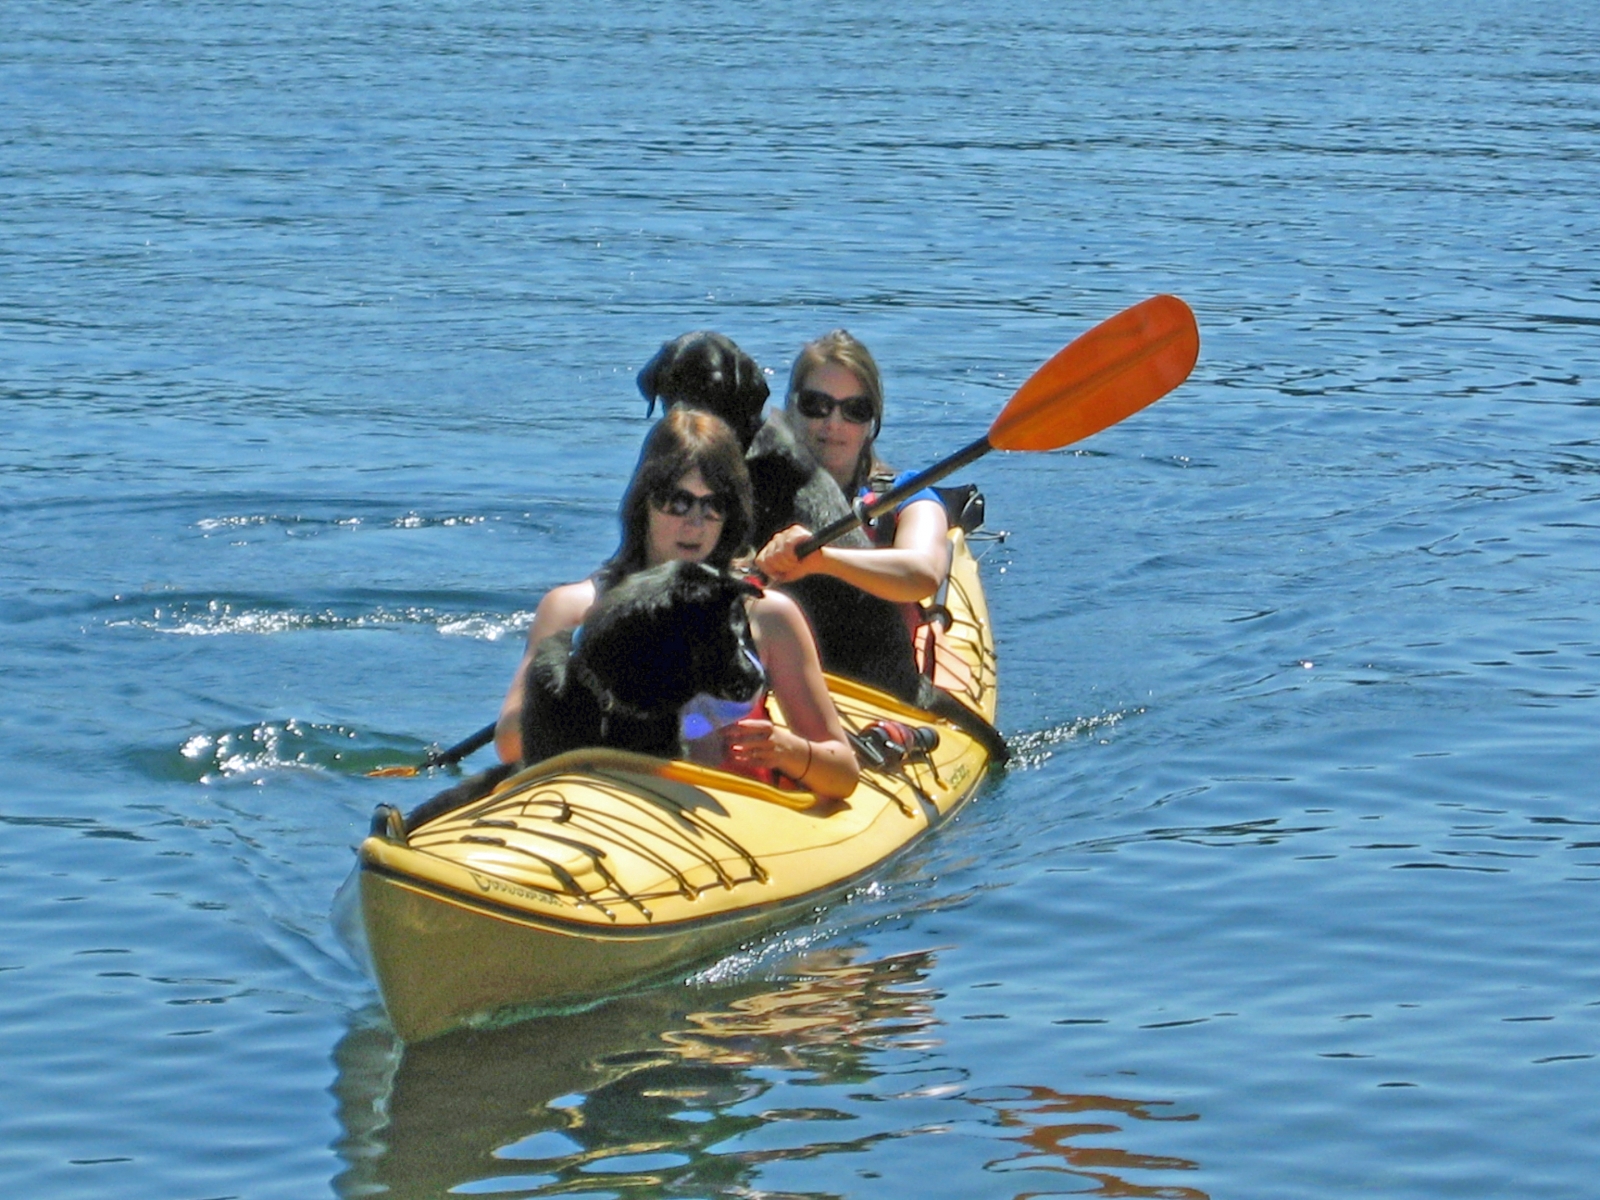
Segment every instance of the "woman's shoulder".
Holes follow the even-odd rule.
[[[592,603],[597,595],[597,587],[593,577],[556,586],[547,592],[541,603],[550,603],[560,605],[568,604],[580,600]]]
[[[798,680],[818,666],[818,657],[813,634],[802,609],[790,596],[769,587],[761,596],[750,600],[748,609],[752,633],[759,653],[775,686],[787,687],[786,681]]]
[[[791,596],[772,588],[766,588],[760,596],[751,600],[748,609],[752,630],[759,646],[770,646],[778,642],[796,645],[813,640],[809,624],[800,606]]]
[[[591,578],[555,586],[542,597],[537,607],[535,621],[543,636],[577,626],[582,623],[598,597],[595,581]]]
[[[803,612],[795,600],[785,593],[774,588],[766,587],[761,594],[750,601],[749,611],[753,624],[792,624],[797,621],[804,622]]]
[[[916,470],[908,470],[895,473],[875,474],[869,481],[867,486],[861,490],[861,496],[886,494],[913,479],[920,473]],[[932,503],[943,508],[943,500],[933,487],[924,487],[899,502],[894,511],[902,511],[912,504],[921,503]]]

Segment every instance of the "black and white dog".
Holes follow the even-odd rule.
[[[522,730],[524,760],[530,763],[578,747],[605,746],[670,758],[680,755],[680,713],[697,695],[723,701],[752,701],[766,680],[756,653],[744,601],[759,592],[752,584],[703,564],[674,562],[637,572],[604,592],[578,631],[551,636],[538,647],[527,677]]]
[[[851,506],[838,485],[803,444],[781,410],[761,417],[770,391],[759,365],[726,336],[702,329],[667,341],[637,375],[637,385],[653,411],[658,398],[666,406],[681,403],[708,411],[726,421],[744,445],[754,494],[755,524],[753,539],[757,549],[775,533],[797,523],[815,531],[850,513]],[[874,685],[914,704],[924,691],[916,667],[908,629],[900,608],[830,576],[814,575],[783,587],[804,609],[813,629],[824,669]],[[859,529],[835,541],[839,546],[866,547],[871,543]]]

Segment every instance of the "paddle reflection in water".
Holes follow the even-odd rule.
[[[788,965],[792,977],[660,990],[618,999],[587,1012],[532,1020],[502,1029],[459,1033],[404,1049],[375,1014],[362,1016],[336,1049],[344,1172],[335,1183],[343,1196],[387,1195],[397,1200],[454,1195],[659,1197],[716,1195],[812,1195],[826,1177],[806,1164],[844,1154],[859,1156],[860,1192],[896,1192],[912,1180],[985,1181],[997,1197],[1051,1194],[1204,1198],[1206,1193],[1161,1179],[1198,1168],[1187,1159],[1133,1152],[1106,1143],[1125,1123],[1197,1119],[1193,1114],[1160,1114],[1166,1104],[1104,1095],[1071,1095],[1043,1086],[973,1087],[974,1069],[952,1062],[935,1008],[942,995],[927,982],[935,957],[927,950],[858,963],[850,949],[809,953]],[[996,1142],[1023,1147],[996,1156]]]
[[[1199,1164],[1179,1157],[1149,1155],[1106,1146],[1071,1144],[1078,1140],[1117,1134],[1122,1126],[1105,1121],[1062,1121],[1058,1118],[1099,1113],[1145,1121],[1197,1121],[1196,1113],[1158,1114],[1155,1110],[1170,1107],[1169,1102],[1147,1102],[1102,1095],[1060,1093],[1048,1087],[1036,1086],[968,1094],[964,1100],[994,1110],[1005,1133],[1002,1140],[1019,1143],[1026,1148],[1011,1157],[987,1163],[988,1169],[1058,1172],[1096,1181],[1099,1188],[1070,1187],[1071,1194],[1128,1197],[1159,1197],[1174,1200],[1208,1200],[1208,1194],[1192,1187],[1163,1185],[1143,1186],[1124,1178],[1127,1171],[1194,1171]],[[1019,1197],[1050,1194],[1029,1189]]]

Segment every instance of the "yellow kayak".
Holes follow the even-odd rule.
[[[508,778],[487,796],[410,828],[388,807],[359,849],[360,907],[373,969],[391,1021],[401,1037],[415,1042],[463,1025],[489,1023],[519,1012],[577,1007],[704,962],[795,916],[863,877],[951,815],[975,793],[990,764],[990,748],[958,725],[865,686],[830,674],[827,686],[864,759],[860,784],[846,800],[829,802],[708,767],[606,749],[584,749],[544,760]],[[935,681],[987,722],[995,719],[997,659],[976,563],[959,528],[954,531],[948,627],[937,641]],[[936,731],[938,744],[872,763],[875,721]]]

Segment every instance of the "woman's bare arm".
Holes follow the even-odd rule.
[[[896,602],[914,602],[935,594],[949,570],[948,517],[942,504],[930,500],[913,501],[898,513],[894,545],[882,548],[851,548],[825,547],[801,560],[794,551],[811,533],[797,524],[776,534],[758,554],[756,565],[773,584],[785,584],[815,573],[828,574],[883,599]]]
[[[776,769],[822,798],[842,798],[854,791],[860,770],[826,686],[813,637],[800,609],[790,598],[771,591],[751,606],[752,628],[773,691],[791,728],[779,729],[764,721],[742,721],[726,731],[729,758],[741,766]]]

